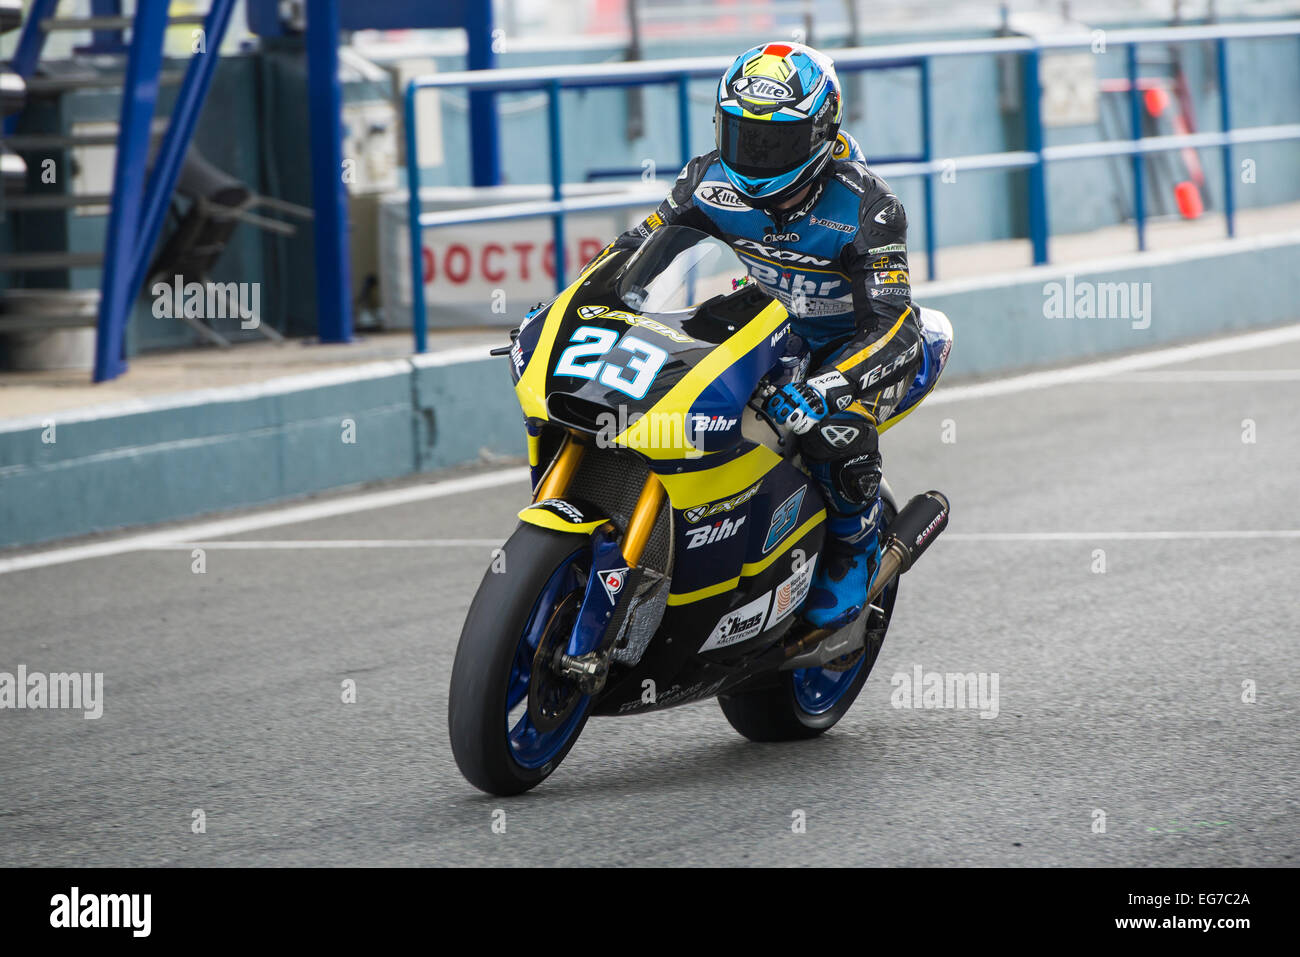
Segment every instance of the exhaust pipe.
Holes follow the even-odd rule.
[[[932,490],[916,496],[908,502],[889,525],[879,567],[868,592],[866,606],[873,605],[884,589],[900,575],[909,570],[947,526],[951,507],[946,496],[937,491]],[[813,630],[784,647],[785,657],[789,659],[809,650],[833,633],[830,629],[821,628]],[[865,622],[868,608],[864,608],[864,612],[853,625]],[[788,662],[784,667],[792,667]]]
[[[882,552],[881,563],[868,594],[868,605],[872,603],[897,576],[909,570],[946,527],[950,512],[950,503],[943,493],[932,490],[916,496],[901,510],[890,525]]]

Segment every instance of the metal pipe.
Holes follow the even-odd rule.
[[[927,278],[932,281],[937,277],[937,239],[935,235],[933,172],[925,174],[922,180],[924,203],[925,244],[927,260]],[[920,92],[922,151],[922,161],[928,164],[933,162],[930,67],[928,58],[922,58],[920,70]]]
[[[656,523],[667,491],[654,473],[650,473],[647,477],[628,523],[622,547],[623,555],[630,567],[637,567]]]
[[[674,82],[684,73],[693,78],[716,77],[733,61],[731,57],[669,58],[619,65],[614,70],[607,64],[503,68],[486,77],[473,71],[451,72],[414,78],[421,87],[464,87],[495,90],[538,89],[553,80],[566,88],[616,85],[609,82],[612,75],[631,83]],[[1089,32],[1035,37],[1003,37],[983,39],[908,43],[860,47],[834,51],[837,69],[847,72],[856,67],[915,66],[920,58],[1028,53],[1046,49],[1088,49],[1093,41]],[[1172,43],[1229,38],[1254,38],[1300,36],[1300,23],[1293,20],[1252,23],[1107,31],[1107,43],[1117,45],[1132,43]]]
[[[563,164],[560,89],[558,82],[552,82],[547,88],[549,154],[552,201],[559,204],[563,198]],[[562,291],[567,284],[565,280],[565,213],[562,205],[552,218],[555,283],[556,293]]]
[[[681,153],[681,168],[685,168],[693,156],[690,143],[691,139],[689,88],[689,77],[683,74],[678,80],[676,84],[678,120],[679,142]]]
[[[135,244],[136,257],[131,279],[131,295],[137,294],[145,281],[152,254],[168,208],[220,55],[219,49],[234,6],[234,0],[213,0],[205,21],[205,52],[193,54],[145,189],[139,231]]]
[[[156,102],[166,20],[166,6],[145,3],[137,10],[128,57],[119,124],[120,136],[114,165],[113,196],[106,236],[96,337],[93,381],[102,382],[118,377],[127,367],[124,359],[126,318],[135,292],[130,286],[139,236],[150,125]]]
[[[319,342],[344,343],[352,341],[351,259],[349,250],[348,195],[343,176],[342,131],[341,121],[342,89],[339,77],[339,0],[307,0],[306,50],[308,73],[308,110],[310,119],[311,187],[314,212],[314,249],[317,331]]]
[[[564,495],[581,461],[585,448],[570,435],[564,439],[564,444],[550,468],[539,484],[534,494],[533,501],[537,502],[547,499],[560,497]]]
[[[1220,104],[1220,114],[1221,132],[1228,135],[1232,132],[1226,39],[1221,37],[1216,40],[1216,59]],[[1224,207],[1226,222],[1227,235],[1230,239],[1235,236],[1235,184],[1236,176],[1230,140],[1222,145],[1222,159],[1224,183]]]
[[[407,86],[405,93],[404,126],[408,196],[408,223],[412,317],[415,353],[421,354],[427,351],[427,307],[424,296],[423,281],[423,256],[420,190],[420,177],[415,105],[419,87],[412,81]]]
[[[1049,220],[1046,181],[1041,104],[1041,95],[1039,75],[1040,59],[1039,52],[1036,46],[1026,53],[1023,59],[1024,110],[1026,127],[1026,147],[1028,151],[1037,154],[1037,161],[1029,169],[1029,229],[1035,265],[1047,264],[1049,258],[1048,249]]]
[[[1131,139],[1136,143],[1140,143],[1142,139],[1142,124],[1141,99],[1138,88],[1138,43],[1128,44],[1126,56],[1129,86],[1130,118]],[[1134,184],[1134,211],[1138,251],[1146,251],[1145,219],[1144,161],[1141,153],[1134,152],[1131,159]]]

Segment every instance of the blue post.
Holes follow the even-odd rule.
[[[1036,154],[1036,161],[1029,168],[1029,227],[1035,265],[1047,264],[1048,260],[1048,204],[1045,177],[1045,164],[1041,152],[1043,148],[1043,132],[1041,112],[1041,93],[1039,79],[1039,50],[1035,47],[1024,54],[1023,65],[1024,108],[1026,127],[1026,150]]]
[[[175,103],[165,136],[157,154],[144,196],[131,287],[132,295],[136,294],[144,283],[156,241],[164,219],[189,145],[219,58],[219,48],[234,6],[234,0],[213,0],[204,23],[204,52],[193,54]]]
[[[937,243],[934,226],[934,210],[933,172],[927,172],[923,178],[925,241],[927,260],[927,278],[932,281],[936,278],[937,268]],[[922,158],[927,164],[933,160],[933,149],[931,125],[931,95],[929,57],[920,60],[920,94],[922,141]]]
[[[1138,85],[1139,68],[1138,59],[1139,45],[1135,42],[1127,46],[1127,64],[1129,87],[1131,130],[1131,137],[1136,145],[1143,139],[1142,129],[1142,108]],[[1134,210],[1138,250],[1143,252],[1146,248],[1145,224],[1144,165],[1144,156],[1140,152],[1133,154],[1131,158],[1134,182]]]
[[[126,50],[122,29],[92,30],[92,40],[89,45],[76,48],[74,52],[81,54],[103,54],[120,53]],[[117,17],[122,15],[122,0],[90,0],[90,15],[96,17]]]
[[[419,87],[411,80],[405,92],[405,117],[404,122],[407,182],[408,188],[408,223],[410,254],[410,273],[412,304],[412,321],[416,353],[427,352],[427,309],[424,297],[423,282],[422,233],[420,222],[422,207],[420,200],[420,176],[415,105]]]
[[[563,200],[563,162],[560,96],[561,88],[557,80],[551,80],[547,88],[548,100],[548,128],[550,159],[550,176],[553,201]],[[553,239],[555,263],[555,279],[557,294],[567,286],[565,272],[565,214],[561,211],[553,216]]]
[[[10,69],[25,79],[30,78],[40,57],[47,34],[41,27],[41,21],[53,16],[59,0],[33,0],[22,26],[18,44],[11,59]]]
[[[33,0],[22,26],[18,42],[10,62],[9,69],[18,74],[25,80],[31,77],[39,60],[47,34],[40,26],[41,21],[52,16],[56,8],[58,0]],[[16,131],[19,113],[3,119],[3,130],[6,135],[11,135]]]
[[[1221,37],[1216,40],[1216,59],[1219,84],[1221,130],[1226,134],[1232,130],[1230,102],[1230,88],[1228,76],[1227,47],[1226,40]],[[1222,159],[1224,182],[1224,207],[1227,231],[1227,235],[1230,239],[1235,236],[1235,188],[1236,174],[1231,144],[1225,144],[1222,148]]]
[[[94,382],[113,380],[127,369],[124,357],[126,322],[134,292],[130,285],[138,244],[140,213],[151,122],[156,101],[162,57],[162,41],[167,19],[167,4],[142,2],[135,17],[123,89],[112,198],[105,247],[96,337]]]
[[[342,95],[338,72],[339,0],[308,0],[306,42],[309,100],[312,192],[313,196],[318,338],[321,342],[342,343],[352,341],[348,208],[348,198],[343,176],[341,112]]]
[[[681,153],[681,169],[685,167],[693,157],[691,142],[690,106],[689,97],[689,77],[684,72],[678,79],[676,84],[677,100],[679,142]]]
[[[491,186],[500,184],[499,129],[495,92],[472,89],[469,94],[470,134],[472,180],[473,186]],[[467,3],[465,27],[468,41],[467,65],[470,70],[489,70],[497,67],[497,57],[493,43],[493,4],[484,0]]]

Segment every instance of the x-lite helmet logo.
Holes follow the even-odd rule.
[[[821,427],[821,434],[824,440],[834,448],[845,448],[856,439],[859,434],[859,429],[849,426],[827,425]]]

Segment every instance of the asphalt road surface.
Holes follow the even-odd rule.
[[[507,537],[527,492],[523,482],[229,536],[206,550],[206,572],[194,574],[190,549],[160,547],[0,574],[0,670],[104,672],[103,717],[92,721],[70,711],[0,710],[0,865],[468,865],[472,864],[1295,865],[1300,858],[1300,679],[1295,661],[1300,622],[1300,344],[1294,343],[1005,395],[939,395],[883,439],[887,475],[901,498],[932,487],[951,495],[951,528],[903,582],[893,625],[876,668],[852,711],[832,732],[810,743],[759,746],[741,739],[710,700],[651,716],[593,720],[559,772],[531,794],[510,800],[479,795],[457,773],[446,737],[447,684],[458,631],[494,543]],[[894,677],[917,669],[998,676],[997,717],[971,708],[897,708]],[[342,702],[344,680],[356,681],[356,703]]]

